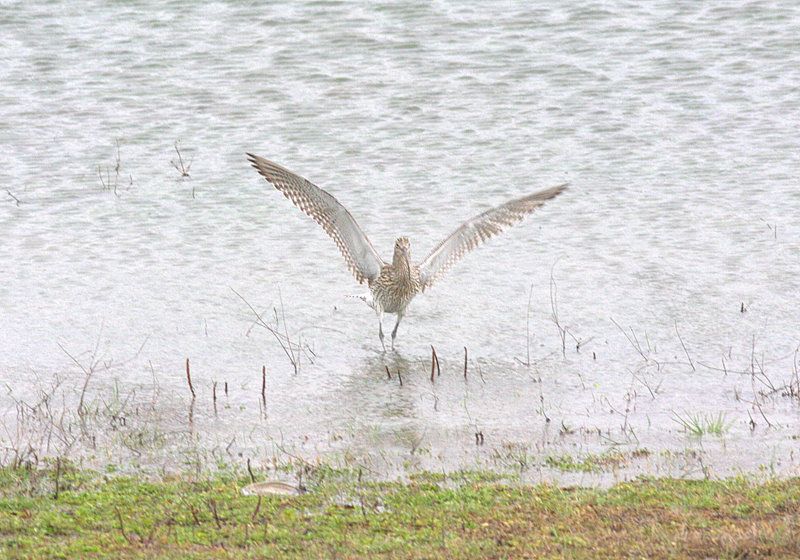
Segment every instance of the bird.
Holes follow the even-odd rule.
[[[345,260],[348,268],[359,284],[367,284],[371,294],[362,298],[378,314],[380,343],[386,352],[382,325],[384,313],[397,315],[391,335],[391,347],[393,351],[398,329],[410,303],[416,295],[427,290],[466,254],[505,229],[516,224],[546,202],[562,193],[569,185],[565,183],[514,199],[486,211],[464,222],[430,251],[426,258],[417,264],[412,263],[410,240],[405,236],[395,239],[392,262],[384,261],[348,210],[332,195],[301,176],[274,162],[247,152],[248,161],[262,176],[295,205],[319,224],[334,241]]]

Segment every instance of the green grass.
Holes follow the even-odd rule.
[[[602,490],[519,485],[491,473],[420,474],[403,483],[362,482],[355,472],[319,469],[307,476],[311,492],[298,497],[247,497],[239,491],[249,480],[233,474],[213,474],[200,479],[183,477],[154,481],[61,468],[57,498],[54,471],[0,469],[0,557],[5,558],[337,558],[659,558],[794,558],[800,556],[800,478],[756,484],[742,478],[719,481],[642,480]]]
[[[565,472],[599,472],[623,465],[631,458],[639,457],[649,455],[648,450],[638,450],[627,456],[622,453],[613,451],[600,454],[588,454],[580,459],[568,454],[547,456],[544,462],[546,466]]]
[[[687,414],[683,417],[673,412],[675,421],[683,428],[685,432],[693,436],[700,437],[707,434],[714,435],[721,438],[728,430],[731,425],[726,422],[724,414],[720,413],[716,416],[712,415]]]

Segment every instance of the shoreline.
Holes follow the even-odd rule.
[[[522,484],[492,472],[418,473],[403,482],[370,482],[362,471],[307,465],[294,473],[308,491],[300,495],[246,496],[240,490],[262,476],[246,472],[190,473],[156,480],[90,471],[59,463],[44,469],[0,468],[0,546],[5,558],[260,558],[371,557],[418,558],[444,555],[451,558],[571,557],[575,558],[662,557],[794,557],[800,553],[800,477],[758,481],[743,477],[714,480],[643,479],[617,484],[606,489]]]

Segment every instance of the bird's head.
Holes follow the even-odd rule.
[[[410,243],[407,237],[401,237],[396,240],[394,249],[395,255],[401,255],[408,259],[409,259],[411,254],[411,250]]]

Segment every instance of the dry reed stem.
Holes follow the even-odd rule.
[[[185,364],[185,368],[186,376],[189,388],[192,395],[193,400],[197,397],[193,385],[190,372],[190,365],[189,358],[186,358]]]
[[[432,352],[431,363],[431,370],[430,379],[433,384],[434,380],[434,373],[436,372],[437,376],[440,376],[441,374],[438,357],[435,349],[433,345],[431,345]]]
[[[21,203],[21,202],[9,189],[5,189],[7,194],[11,198],[15,201],[17,207],[19,207]]]
[[[262,402],[265,406],[266,402],[266,366],[262,364],[262,377],[261,394]]]
[[[255,309],[241,294],[231,287],[231,291],[241,299],[248,307],[256,317],[255,323],[268,330],[278,342],[293,367],[295,374],[299,373],[299,352],[302,348],[299,343],[293,343],[289,337],[288,332],[288,328],[285,323],[285,313],[283,313],[283,305],[282,298],[280,299],[282,312],[284,319],[284,324],[285,334],[278,331],[269,325],[263,320],[262,315],[258,313]],[[298,354],[295,354],[295,346],[298,350]],[[275,310],[276,318],[277,321],[277,310]]]
[[[188,162],[188,164],[184,164],[181,152],[179,146],[180,141],[178,139],[174,144],[174,148],[177,154],[179,159],[179,163],[177,163],[173,160],[171,160],[171,163],[176,170],[181,174],[181,178],[188,178],[190,177],[189,173],[193,159]],[[193,192],[193,198],[194,196],[194,190]]]

